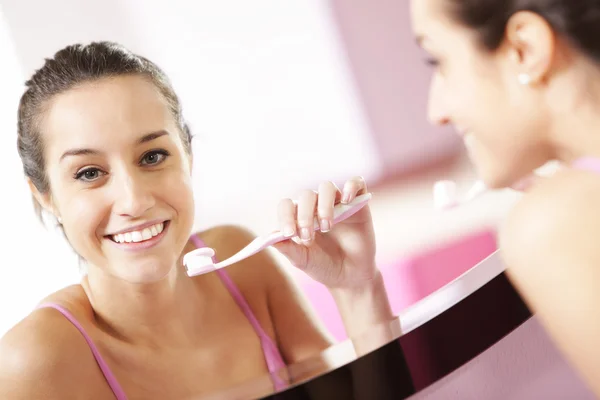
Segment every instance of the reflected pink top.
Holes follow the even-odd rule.
[[[244,314],[254,329],[260,340],[266,363],[272,378],[275,389],[280,390],[285,389],[288,385],[276,374],[278,370],[285,367],[283,358],[277,346],[274,342],[266,333],[260,325],[256,317],[239,289],[224,269],[221,269],[216,271],[220,279]],[[117,400],[126,400],[127,396],[91,338],[74,316],[66,309],[60,305],[55,303],[44,303],[37,308],[52,308],[58,311],[76,327],[82,335],[87,343],[100,369]],[[190,238],[197,247],[205,247],[204,243],[194,235]],[[213,262],[217,263],[216,258]]]

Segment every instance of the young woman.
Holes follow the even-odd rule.
[[[528,187],[524,197],[512,212],[501,232],[500,243],[512,280],[562,350],[600,397],[600,225],[600,0],[413,0],[412,5],[413,26],[418,41],[431,57],[429,61],[434,70],[430,94],[429,119],[440,125],[453,124],[461,135],[482,178],[493,189],[518,185]],[[530,179],[532,171],[550,160],[559,160],[565,168],[551,178],[537,181]]]
[[[115,44],[103,42],[68,47],[56,53],[30,80],[20,102],[18,118],[18,149],[33,196],[40,208],[55,216],[70,244],[87,264],[87,274],[79,285],[68,287],[44,299],[38,308],[7,333],[0,343],[0,399],[104,399],[109,398],[184,399],[229,387],[271,372],[275,389],[284,389],[289,382],[277,371],[283,366],[316,354],[332,344],[332,340],[312,315],[297,288],[267,251],[222,271],[189,279],[181,263],[182,255],[199,246],[213,247],[219,258],[228,258],[252,239],[252,235],[239,227],[221,226],[202,233],[191,233],[194,216],[191,139],[178,99],[164,73],[155,64]],[[279,209],[280,228],[296,241],[283,242],[276,247],[296,266],[327,286],[336,300],[349,336],[358,335],[370,325],[393,319],[381,277],[374,263],[375,249],[371,218],[368,206],[331,230],[333,204],[349,201],[367,189],[364,180],[357,178],[349,180],[341,192],[331,183],[323,183],[318,191],[305,190],[296,203],[283,199]],[[313,216],[318,215],[323,234],[313,232]]]

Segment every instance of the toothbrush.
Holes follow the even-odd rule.
[[[184,255],[183,262],[187,269],[187,274],[191,277],[211,272],[228,266],[243,260],[259,252],[272,245],[293,238],[285,236],[280,230],[276,232],[256,238],[236,254],[225,260],[216,264],[214,263],[213,258],[215,251],[210,248],[198,248]],[[339,204],[334,207],[333,224],[336,224],[352,216],[364,207],[372,197],[371,192],[358,196],[351,202],[347,204]],[[314,228],[315,231],[320,231],[320,226],[319,222],[315,217]]]
[[[457,195],[456,184],[454,181],[443,180],[435,183],[433,188],[434,206],[440,210],[448,210],[467,203],[477,198],[486,192],[488,189],[482,180],[476,181],[470,189],[462,199]]]

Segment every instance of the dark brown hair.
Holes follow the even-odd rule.
[[[52,58],[46,59],[44,65],[25,83],[26,89],[20,100],[18,111],[18,151],[22,161],[25,176],[30,179],[40,193],[47,193],[50,189],[45,167],[43,139],[40,130],[40,122],[46,107],[53,96],[62,93],[82,84],[106,78],[128,75],[139,75],[145,77],[156,86],[168,102],[170,110],[180,127],[183,142],[187,152],[191,155],[191,133],[183,118],[180,101],[166,75],[158,66],[147,59],[131,52],[122,46],[111,42],[93,42],[87,45],[77,44],[68,46],[56,52]],[[37,213],[41,216],[41,206],[34,200]]]
[[[496,50],[501,44],[504,38],[506,25],[511,16],[520,11],[531,11],[543,17],[559,35],[566,39],[583,53],[596,62],[600,62],[600,0],[446,0],[452,17],[460,23],[475,30],[483,47],[491,51]]]

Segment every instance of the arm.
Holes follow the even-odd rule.
[[[389,329],[384,329],[394,318],[381,273],[378,270],[376,276],[366,284],[359,287],[339,289],[330,289],[345,326],[346,332],[349,338],[357,338],[354,342],[357,354],[363,354],[392,339],[393,332]],[[364,335],[368,331],[368,337]]]
[[[362,400],[379,399],[383,400],[404,398],[414,394],[414,388],[406,360],[400,344],[396,339],[400,336],[399,324],[389,323],[393,318],[381,276],[378,274],[377,280],[367,287],[351,291],[338,291],[333,294],[349,334],[354,346],[354,354],[343,354],[340,360],[334,360],[332,366],[323,358],[319,358],[323,365],[311,365],[307,375],[302,376],[302,372],[292,371],[292,377],[301,380],[321,375],[306,385],[307,391],[316,398],[338,398]],[[270,303],[278,333],[287,352],[297,354],[296,346],[304,341],[306,337],[319,337],[324,335],[314,335],[324,330],[317,321],[294,283],[281,267],[273,266],[275,270],[269,294],[271,298]],[[304,348],[309,351],[299,353],[296,357],[300,360],[308,356],[315,356],[323,340],[321,339]],[[352,363],[339,367],[335,364],[348,362],[348,358]],[[299,363],[303,366],[307,363]]]
[[[510,267],[506,272],[561,350],[579,371],[596,394],[600,395],[600,186],[597,175],[579,171],[568,171],[538,185],[514,208],[501,232],[500,242],[505,260]]]

